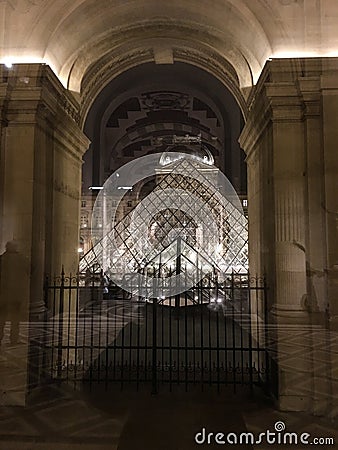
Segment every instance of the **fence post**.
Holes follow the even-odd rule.
[[[153,319],[152,334],[152,392],[151,390],[152,395],[156,395],[158,391],[157,382],[157,304],[158,300],[157,297],[159,293],[158,290],[157,283],[158,279],[156,279],[155,275],[155,271],[154,269],[153,288],[153,292],[152,315]]]
[[[47,274],[44,281],[44,290],[43,299],[45,308],[44,319],[43,324],[44,322],[44,331],[42,339],[42,380],[47,379],[47,375],[49,371],[49,369],[47,366],[49,360],[47,352],[47,335],[49,339],[48,327],[49,311],[48,306],[49,290],[50,280]]]
[[[63,363],[62,359],[63,355],[63,319],[64,303],[64,299],[65,279],[64,266],[62,266],[61,279],[60,287],[59,308],[59,319],[58,336],[58,346],[57,369],[57,377],[60,381],[62,377],[62,367]]]
[[[179,236],[177,239],[177,247],[176,252],[177,256],[176,261],[176,276],[179,277],[181,273],[181,239]],[[180,293],[179,293],[175,295],[175,313],[178,317],[180,305],[180,297],[181,299]],[[176,282],[176,287],[177,285],[177,280]]]
[[[272,368],[269,351],[269,327],[268,316],[267,293],[267,287],[266,278],[267,277],[263,276],[263,292],[264,312],[264,316],[265,338],[265,357],[266,377],[265,382],[268,393],[270,393],[271,388],[273,380]]]

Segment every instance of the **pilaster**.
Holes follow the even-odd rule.
[[[249,99],[249,113],[248,120],[240,138],[241,145],[247,154],[249,181],[249,242],[258,238],[261,244],[254,247],[250,244],[250,266],[266,272],[269,288],[270,327],[269,332],[271,349],[277,354],[280,381],[278,401],[281,409],[292,410],[310,410],[317,414],[334,414],[337,397],[337,383],[332,374],[334,357],[328,348],[318,351],[318,341],[330,343],[335,325],[337,290],[337,229],[335,224],[337,215],[336,177],[338,172],[335,143],[338,139],[338,129],[335,123],[338,112],[338,58],[313,58],[309,59],[279,59],[268,61]]]
[[[31,348],[36,341],[36,331],[34,324],[43,318],[44,307],[43,296],[43,281],[46,273],[60,272],[62,263],[67,271],[76,271],[78,259],[79,201],[80,197],[82,156],[88,145],[88,140],[79,128],[79,106],[70,93],[66,91],[48,66],[41,64],[19,64],[8,70],[0,65],[2,78],[0,85],[1,123],[1,167],[3,171],[1,196],[1,254],[7,241],[15,240],[29,265],[28,273],[16,273],[25,288],[20,291],[24,304],[24,320],[30,324],[28,341],[20,349],[21,354],[25,354],[27,364],[28,353],[37,355],[37,349]],[[14,392],[11,387],[2,386],[3,395],[0,402],[24,404],[33,373],[24,372],[19,392]],[[36,381],[40,375],[35,373],[33,377]],[[29,368],[36,365],[28,364]]]

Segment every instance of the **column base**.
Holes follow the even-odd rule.
[[[295,412],[305,412],[310,410],[311,399],[308,397],[293,395],[281,395],[278,400],[277,406],[280,411]]]
[[[335,316],[331,316],[329,320],[329,329],[332,331],[338,331],[338,315],[333,315]]]
[[[301,325],[307,324],[311,324],[310,315],[309,311],[302,309],[298,307],[292,307],[292,305],[286,305],[274,304],[271,309],[270,312],[271,317],[274,318],[274,321],[280,324]]]
[[[311,368],[311,362],[308,357],[311,347],[311,343],[306,340],[302,332],[298,333],[299,330],[304,330],[306,336],[311,326],[311,321],[309,311],[288,305],[274,304],[270,312],[270,317],[273,328],[272,335],[278,362],[278,398],[276,404],[277,408],[282,411],[299,412],[310,412],[312,403]],[[292,330],[298,331],[293,335]]]

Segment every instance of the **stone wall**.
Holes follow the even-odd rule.
[[[61,84],[48,66],[41,64],[17,64],[10,69],[0,66],[0,137],[1,141],[0,154],[0,231],[1,253],[3,253],[7,242],[15,239],[21,254],[26,258],[28,269],[23,273],[17,272],[18,288],[17,294],[22,299],[23,321],[34,320],[43,312],[43,283],[46,274],[60,273],[62,264],[67,272],[76,271],[78,262],[79,216],[80,205],[82,156],[88,145],[88,140],[79,128],[79,106],[72,96]],[[26,392],[22,389],[16,396],[19,402],[23,401]],[[1,292],[3,302],[10,301],[3,297],[8,294]],[[2,385],[3,393],[6,388]]]
[[[248,175],[249,234],[251,271],[266,274],[269,287],[272,352],[276,353],[279,366],[279,404],[282,409],[309,410],[319,414],[337,414],[338,377],[334,372],[334,355],[331,351],[337,331],[338,288],[337,199],[336,177],[338,172],[336,150],[338,138],[337,116],[338,110],[338,58],[312,58],[308,59],[275,59],[267,62],[259,80],[249,99],[249,117],[240,139],[241,144],[247,155]]]

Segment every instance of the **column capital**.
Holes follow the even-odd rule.
[[[0,64],[0,96],[1,94],[1,84],[6,83],[10,88],[11,94],[10,96],[11,100],[20,101],[34,101],[38,100],[46,104],[53,112],[57,113],[59,109],[67,113],[68,117],[78,125],[80,122],[80,113],[79,115],[80,106],[78,102],[71,92],[64,88],[60,81],[48,65],[40,63],[34,63],[30,64],[14,64],[11,69],[7,69],[3,64]]]
[[[274,123],[292,123],[299,122],[310,116],[316,116],[321,115],[320,100],[323,95],[329,95],[338,91],[338,58],[290,58],[280,59],[267,60],[259,79],[249,95],[247,103],[249,112],[247,121],[239,139],[241,145],[249,158],[257,142],[268,126]]]

